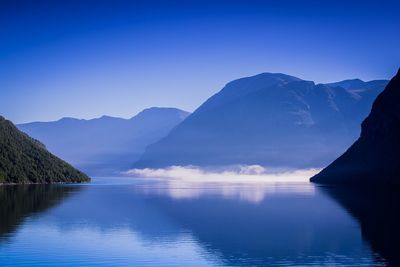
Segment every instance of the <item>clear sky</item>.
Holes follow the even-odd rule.
[[[192,111],[231,80],[264,72],[280,72],[319,82],[328,82],[357,77],[366,80],[388,78],[395,74],[400,64],[400,1],[303,0],[257,1],[214,0],[192,1],[133,1],[70,0],[34,1],[0,0],[0,114],[18,123],[22,122],[55,120],[65,116],[91,118],[103,115],[130,117],[145,108],[153,106],[170,106]]]

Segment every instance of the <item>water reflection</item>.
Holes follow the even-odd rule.
[[[314,187],[304,183],[292,183],[288,184],[274,183],[241,183],[205,182],[193,182],[181,180],[169,179],[161,179],[156,183],[142,185],[143,192],[149,194],[160,194],[175,199],[197,199],[210,196],[218,196],[225,199],[235,199],[250,202],[256,204],[262,202],[268,194],[272,195],[282,193],[293,193],[299,195],[311,195],[315,193]]]
[[[381,256],[385,258],[391,266],[400,266],[400,213],[400,196],[397,188],[392,189],[388,188],[350,188],[322,187],[324,191],[344,207],[351,214],[359,221],[361,228],[363,238],[370,244],[372,248],[377,254],[378,258]]]
[[[37,213],[43,212],[54,206],[66,197],[72,192],[81,189],[78,187],[71,187],[52,185],[28,185],[24,186],[0,186],[0,233],[0,242],[5,240],[5,239],[9,234],[14,232],[19,225],[23,223],[24,219]]]
[[[333,200],[310,184],[273,185],[219,184],[176,184],[155,180],[126,178],[118,184],[109,180],[95,180],[93,185],[70,187],[66,188],[83,188],[78,192],[70,196],[53,208],[45,211],[24,222],[10,237],[8,242],[0,245],[0,265],[9,266],[25,265],[70,266],[82,265],[111,266],[131,265],[138,266],[245,266],[252,265],[256,266],[275,265],[287,266],[298,265],[329,265],[358,266],[362,264],[368,266],[377,263],[369,247],[363,243],[358,223],[350,216]],[[48,198],[47,194],[42,194],[42,198]]]
[[[269,185],[272,189],[256,204],[250,201],[244,201],[238,197],[226,197],[215,193],[219,191],[214,189],[198,198],[191,198],[177,199],[170,195],[170,187],[163,193],[169,197],[158,203],[167,214],[180,224],[182,228],[188,229],[210,253],[221,255],[221,261],[225,264],[231,266],[246,266],[250,265],[261,266],[276,264],[285,266],[302,265],[343,265],[347,266],[363,264],[367,266],[373,264],[368,249],[363,243],[356,223],[332,201],[315,191],[312,185]],[[267,186],[263,192],[268,192]]]

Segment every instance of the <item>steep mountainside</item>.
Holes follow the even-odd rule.
[[[189,113],[173,108],[151,108],[143,111],[137,115],[130,119],[124,119],[106,116],[97,119],[85,120],[66,118],[53,122],[37,122],[18,125],[19,129],[25,132],[44,143],[49,150],[55,154],[67,160],[73,165],[80,168],[93,175],[106,175],[116,173],[128,169],[132,164],[144,151],[147,145],[157,141],[161,138],[167,135],[170,130],[185,119]]]
[[[343,184],[355,183],[360,184],[370,184],[370,183],[387,185],[400,184],[400,98],[400,69],[397,74],[389,83],[383,92],[378,96],[373,105],[372,111],[362,124],[362,129],[360,138],[341,156],[325,169],[311,179],[312,182],[320,183]]]
[[[385,81],[360,82],[344,87],[339,86],[346,81],[331,85],[318,84],[283,74],[264,73],[251,77],[243,78],[229,83],[218,93],[211,97],[183,122],[171,131],[169,135],[149,147],[139,161],[134,164],[135,168],[150,167],[160,167],[172,165],[199,165],[204,166],[250,164],[283,167],[319,167],[328,163],[340,154],[342,150],[352,143],[359,134],[359,124],[369,111],[374,96],[378,95],[384,87]]]
[[[83,173],[75,169],[67,163],[48,152],[44,145],[20,131],[9,121],[0,116],[0,183],[43,183],[66,182],[87,182],[91,179]]]

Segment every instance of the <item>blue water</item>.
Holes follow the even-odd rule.
[[[89,185],[19,186],[4,186],[0,188],[1,213],[0,244],[0,266],[267,266],[383,266],[387,263],[380,255],[372,250],[370,244],[363,239],[359,222],[335,200],[320,188],[310,184],[223,184],[184,184],[165,181],[134,178],[97,178]]]

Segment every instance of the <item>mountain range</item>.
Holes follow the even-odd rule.
[[[89,120],[70,118],[63,118],[57,121],[49,122],[36,122],[17,125],[19,129],[45,144],[49,151],[71,163],[75,167],[79,168],[92,175],[105,175],[116,174],[129,168],[140,156],[144,151],[147,145],[157,141],[166,135],[173,128],[187,117],[189,113],[175,108],[150,108],[144,110],[130,119],[125,119],[107,116]]]
[[[318,84],[285,74],[275,73],[263,73],[257,75],[232,81],[216,94],[211,97],[191,114],[182,110],[171,108],[153,108],[147,109],[130,119],[124,119],[106,116],[90,120],[67,118],[52,122],[36,122],[17,125],[19,129],[44,143],[49,150],[79,168],[92,175],[102,175],[117,174],[130,168],[163,167],[175,165],[192,165],[206,167],[258,164],[264,166],[280,168],[298,168],[323,167],[331,162],[356,140],[360,132],[360,124],[370,111],[373,101],[389,82],[385,80],[377,80],[366,82],[356,79],[324,84]]]
[[[162,139],[148,146],[145,152],[133,166],[137,168],[154,167],[164,167],[174,165],[223,166],[242,164],[257,164],[270,167],[299,168],[320,167],[325,166],[342,153],[357,137],[360,131],[360,123],[370,110],[373,101],[384,88],[388,81],[380,80],[365,82],[358,79],[325,84],[318,84],[291,76],[277,73],[263,73],[255,76],[243,78],[230,82],[220,91],[211,97]]]

